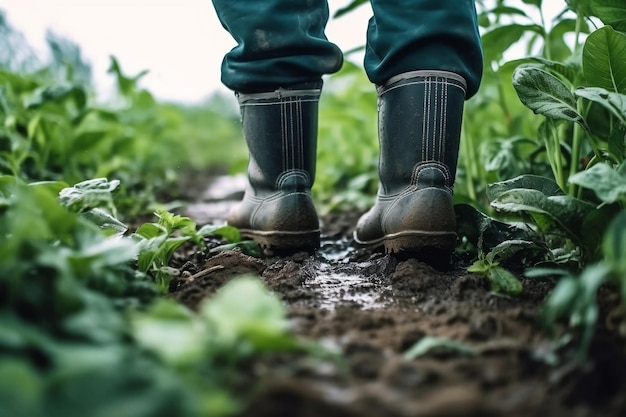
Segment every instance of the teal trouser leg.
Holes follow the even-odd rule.
[[[339,48],[327,40],[324,32],[329,16],[328,6],[326,0],[213,0],[214,7],[222,24],[239,44],[225,56],[222,65],[222,82],[232,90],[247,93],[273,91],[280,87],[288,87],[304,83],[320,82],[322,75],[338,71],[342,64],[342,54]]]
[[[382,85],[393,76],[406,72],[417,70],[439,70],[448,71],[462,76],[467,82],[467,99],[476,93],[482,76],[482,53],[474,0],[371,0],[374,16],[369,23],[366,52],[364,62],[366,71],[373,84]]]

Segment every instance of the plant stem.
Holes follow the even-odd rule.
[[[539,6],[538,8],[540,16],[540,21],[542,29],[541,35],[542,35],[544,43],[544,57],[549,60],[551,60],[551,48],[550,43],[548,38],[548,34],[546,26],[544,14],[542,9],[543,8]]]
[[[474,177],[476,176],[475,159],[473,153],[474,146],[471,134],[468,132],[467,123],[463,123],[463,137],[461,141],[463,152],[465,156],[464,158],[464,162],[466,174],[467,190],[468,195],[472,201],[476,201],[476,192],[474,184]]]
[[[578,172],[579,161],[580,159],[580,154],[582,143],[582,131],[581,127],[579,123],[575,123],[573,130],[573,137],[572,150],[570,162],[570,167],[568,179],[571,175],[572,176]],[[571,196],[575,196],[578,194],[577,185],[573,183],[569,183],[568,194]],[[578,98],[577,103],[577,110],[579,114],[582,114],[583,108],[582,98]]]
[[[553,140],[553,147],[555,168],[557,176],[556,180],[558,184],[563,191],[566,191],[566,184],[564,179],[562,159],[560,143],[559,139],[561,135],[560,133],[565,129],[565,124],[556,131],[552,138]]]
[[[574,53],[578,52],[579,48],[581,47],[580,38],[582,26],[582,23],[584,18],[581,13],[577,13],[577,16],[575,28],[575,36]]]

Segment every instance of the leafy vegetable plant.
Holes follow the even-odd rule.
[[[626,52],[626,36],[624,24],[626,4],[610,0],[567,1],[567,7],[549,29],[543,17],[541,0],[524,1],[524,7],[510,7],[515,2],[497,1],[495,8],[482,11],[481,22],[488,29],[483,36],[486,62],[501,76],[493,81],[491,69],[486,72],[486,97],[493,92],[505,116],[513,114],[507,85],[502,83],[502,75],[510,73],[511,85],[520,102],[540,117],[530,124],[509,123],[500,131],[506,135],[503,139],[488,143],[484,149],[489,149],[486,167],[498,173],[499,181],[489,181],[486,191],[490,206],[508,219],[526,223],[528,233],[522,241],[538,250],[539,258],[526,258],[525,267],[538,266],[526,273],[530,276],[561,276],[545,310],[545,321],[551,328],[558,319],[568,319],[571,326],[583,328],[581,352],[588,347],[598,315],[596,298],[599,287],[607,283],[617,284],[623,294],[624,284],[620,263],[615,260],[626,255],[621,241],[624,233],[626,136],[626,68],[623,57]],[[502,246],[492,244],[487,248],[479,247],[479,259],[470,269],[488,274],[495,268],[499,268]],[[502,58],[512,45],[525,38],[529,56],[504,63]],[[487,179],[488,172],[466,163],[464,172],[471,182],[478,174]],[[490,106],[479,99],[469,106],[471,110],[483,112]],[[477,131],[471,122],[465,128],[470,145]],[[525,156],[530,163],[517,163],[510,153]],[[525,5],[529,5],[541,22],[534,22]],[[544,160],[550,171],[539,169]],[[474,155],[472,149],[465,149],[467,155]],[[516,241],[504,239],[501,245]],[[524,126],[535,126],[531,133]],[[498,87],[491,91],[492,82]]]
[[[213,230],[209,227],[198,230],[190,219],[159,211],[159,223],[143,228],[160,232],[162,247],[109,232],[83,214],[95,209],[106,210],[111,192],[118,184],[100,179],[61,189],[62,198],[57,197],[61,184],[49,183],[26,184],[10,175],[0,178],[0,235],[4,239],[0,249],[0,374],[0,398],[2,402],[2,415],[55,416],[81,415],[86,408],[100,414],[112,412],[122,416],[229,416],[242,406],[231,394],[234,367],[254,356],[296,350],[315,351],[316,347],[297,339],[288,332],[285,310],[280,301],[266,289],[257,277],[242,278],[224,286],[213,299],[208,299],[200,306],[200,314],[193,313],[175,301],[162,298],[151,280],[132,267],[137,259],[156,256],[167,257],[159,249],[170,253],[179,241],[169,245],[169,233],[180,232],[186,240],[201,242],[208,233],[237,234],[232,228]]]
[[[189,218],[171,213],[164,210],[158,210],[155,214],[159,219],[157,223],[143,223],[132,236],[138,243],[140,251],[137,261],[139,271],[152,274],[162,291],[167,289],[170,281],[177,276],[178,271],[168,266],[173,253],[185,243],[191,241],[197,246],[198,250],[202,251],[205,247],[203,239],[209,235],[220,235],[232,243],[238,243],[242,241],[238,230],[231,226],[219,226],[207,225],[197,230],[197,224]]]

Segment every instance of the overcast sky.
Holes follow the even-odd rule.
[[[229,91],[220,84],[219,71],[222,56],[236,45],[229,34],[221,27],[210,0],[0,0],[0,9],[4,10],[9,23],[25,34],[31,44],[41,50],[45,50],[45,33],[48,28],[79,43],[84,55],[92,65],[94,78],[101,91],[107,91],[113,81],[106,73],[110,55],[117,56],[126,74],[135,74],[145,69],[151,70],[141,84],[162,99],[192,102],[201,100],[215,91]],[[364,44],[367,21],[372,12],[368,4],[341,19],[331,19],[327,27],[327,36],[345,50]],[[564,8],[565,0],[551,0],[544,2],[547,14],[552,15]],[[347,4],[351,0],[330,0],[331,16],[333,11]]]
[[[45,32],[48,28],[77,42],[81,47],[83,54],[92,65],[94,78],[104,91],[113,82],[106,73],[109,62],[109,55],[116,55],[126,73],[135,74],[145,69],[151,70],[141,83],[159,98],[191,102],[201,100],[217,90],[229,91],[220,84],[219,71],[222,58],[236,44],[219,22],[210,0],[0,0],[0,9],[4,10],[10,24],[25,34],[30,43],[40,50],[45,50]],[[369,6],[364,6],[358,13],[339,19],[330,21],[327,27],[327,36],[345,50],[361,45],[364,41],[367,20],[370,13]],[[347,4],[348,0],[330,1],[332,10]]]

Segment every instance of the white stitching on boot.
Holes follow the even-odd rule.
[[[435,159],[439,160],[443,159],[446,146],[446,138],[447,116],[447,107],[448,99],[449,83],[441,83],[441,108],[442,112],[440,133],[439,144],[439,154]]]
[[[428,92],[428,86],[426,80],[424,80],[419,83],[415,84],[424,84],[424,106],[423,110],[422,135],[423,142],[422,143],[422,160],[428,160],[428,134],[429,136],[428,122],[430,119],[430,106]]]
[[[414,186],[418,185],[420,176],[426,169],[435,169],[441,172],[443,176],[446,183],[445,186],[451,193],[452,191],[451,183],[452,184],[450,172],[448,168],[444,163],[437,161],[427,161],[415,165],[411,176],[411,180],[410,184]]]
[[[290,180],[293,179],[297,180],[299,177],[304,183],[304,187],[309,189],[310,183],[310,177],[308,173],[304,170],[300,169],[290,169],[290,170],[283,172],[277,179],[276,183],[276,187],[279,192],[283,190],[285,183]]]

